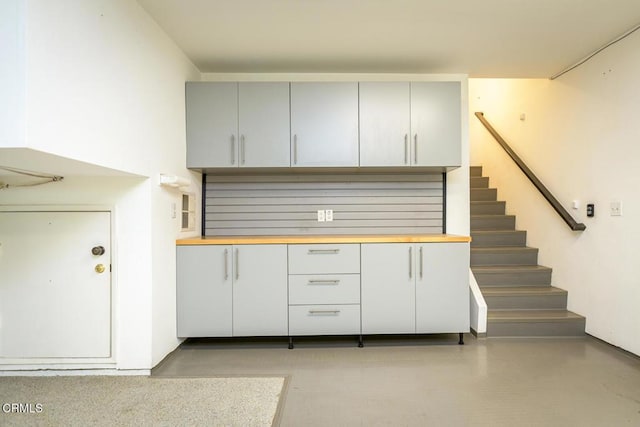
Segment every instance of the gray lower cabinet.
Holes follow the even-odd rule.
[[[288,334],[287,301],[287,245],[243,245],[231,246],[209,245],[177,246],[177,325],[179,337],[270,336],[282,336]]]
[[[362,263],[361,278],[362,334],[435,333],[467,332],[469,328],[469,294],[468,281],[469,247],[467,243],[447,243],[407,244],[392,243],[388,244],[361,244]]]
[[[289,336],[312,335],[321,335],[360,334],[360,244],[328,244],[302,245],[289,245]]]

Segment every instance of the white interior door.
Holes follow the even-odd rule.
[[[109,212],[0,212],[0,357],[11,358],[105,358],[111,356],[111,224]]]

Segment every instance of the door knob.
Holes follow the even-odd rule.
[[[91,251],[93,255],[99,256],[104,254],[105,252],[105,248],[102,246],[94,246]]]
[[[106,270],[105,266],[102,264],[98,264],[95,266],[95,270],[96,272],[101,274],[102,273]]]

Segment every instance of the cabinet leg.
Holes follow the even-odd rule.
[[[459,333],[459,340],[458,344],[460,345],[464,345],[464,341],[463,339],[464,335],[461,331],[461,333]]]
[[[293,339],[290,335],[289,340],[288,350],[289,349],[293,349],[294,347],[293,343]]]
[[[364,346],[363,341],[363,337],[361,334],[359,337],[358,347],[361,348]]]

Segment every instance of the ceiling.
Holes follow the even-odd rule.
[[[320,73],[464,73],[474,77],[551,77],[640,23],[640,0],[634,0],[288,0],[138,0],[139,4],[148,12],[202,72],[235,73],[315,72]]]

